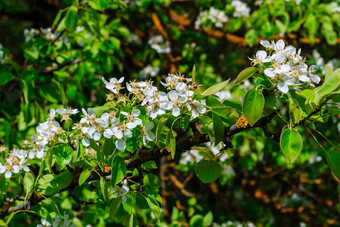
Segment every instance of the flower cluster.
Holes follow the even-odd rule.
[[[53,40],[60,35],[60,32],[57,32],[53,33],[52,28],[40,28],[40,30],[32,28],[30,29],[24,29],[24,32],[25,42],[29,42],[34,40],[36,37],[41,35],[43,37],[48,40]],[[62,39],[64,41],[68,41],[67,37],[63,36],[61,36],[60,39]]]
[[[193,118],[195,118],[202,114],[206,112],[206,109],[202,103],[193,98],[194,95],[192,82],[190,78],[185,78],[181,75],[169,74],[165,81],[165,83],[161,82],[162,85],[168,89],[169,93],[161,92],[156,87],[152,85],[152,82],[133,82],[127,83],[127,88],[130,92],[136,96],[138,100],[142,102],[141,104],[147,111],[152,119],[165,114],[167,110],[171,110],[173,117],[178,117],[183,109],[187,109],[191,114]]]
[[[32,142],[24,141],[24,149],[15,149],[11,150],[9,154],[5,164],[0,163],[0,173],[5,173],[5,178],[10,178],[13,173],[17,173],[22,170],[28,172],[29,170],[28,165],[24,164],[30,159],[34,159],[35,157],[41,159],[44,155],[47,146],[50,142],[55,140],[55,135],[60,135],[63,131],[59,123],[55,120],[56,112],[61,114],[64,118],[69,119],[68,115],[73,114],[78,112],[77,110],[65,109],[56,109],[58,110],[51,109],[47,118],[46,122],[41,123],[37,126],[36,131],[38,135],[32,137]]]
[[[209,22],[213,24],[216,28],[222,28],[224,24],[228,22],[228,18],[225,12],[212,7],[210,7],[209,10],[202,11],[198,16],[195,22],[195,29],[197,29],[198,30],[202,23],[203,24]]]
[[[37,135],[32,137],[32,142],[24,141],[24,149],[15,149],[11,151],[4,165],[0,162],[0,173],[5,173],[5,178],[10,178],[13,173],[17,173],[22,170],[29,171],[26,161],[36,158],[40,159],[44,157],[46,149],[56,143],[73,143],[80,139],[85,149],[85,155],[96,157],[96,152],[91,144],[95,144],[99,145],[104,141],[101,139],[113,139],[116,148],[121,151],[125,151],[128,140],[137,140],[145,146],[148,141],[154,141],[156,137],[153,131],[154,127],[153,120],[158,117],[170,112],[174,117],[178,117],[181,113],[191,115],[193,119],[206,112],[204,104],[194,98],[194,89],[195,85],[192,80],[181,75],[170,74],[161,84],[166,88],[167,92],[160,92],[157,87],[153,86],[151,81],[142,82],[132,81],[126,84],[126,88],[131,94],[125,95],[119,92],[124,89],[123,85],[124,79],[122,76],[120,79],[112,78],[108,81],[102,78],[106,88],[111,92],[108,95],[108,99],[111,106],[98,117],[93,108],[82,109],[83,116],[80,121],[72,126],[73,131],[69,133],[64,130],[55,118],[59,113],[60,122],[71,120],[70,116],[79,112],[77,109],[51,109],[46,121],[38,125],[36,129]]]
[[[148,65],[139,72],[139,76],[141,79],[145,79],[149,76],[154,77],[158,74],[159,70],[160,70],[159,67],[154,67],[150,65]]]
[[[314,86],[320,82],[320,77],[315,74],[315,65],[309,66],[305,63],[305,59],[300,55],[301,49],[297,50],[294,46],[285,46],[284,40],[280,40],[276,42],[272,41],[272,42],[261,40],[261,45],[265,47],[267,51],[260,50],[257,52],[255,58],[250,58],[254,66],[257,65],[265,66],[264,73],[267,76],[275,83],[280,91],[284,93],[288,92],[290,87],[293,86],[297,88],[301,85]]]
[[[237,18],[240,17],[249,17],[250,12],[250,8],[247,5],[247,4],[239,0],[233,0],[231,4],[234,8],[234,11],[233,16]]]
[[[168,41],[164,42],[164,39],[162,35],[157,35],[152,37],[151,37],[148,42],[148,43],[151,47],[152,48],[157,52],[161,54],[163,54],[170,53],[171,49],[170,50],[170,45]]]

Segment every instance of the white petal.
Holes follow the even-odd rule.
[[[117,128],[119,127],[114,127],[112,131],[113,131],[114,135],[117,139],[121,139],[123,137],[123,133]]]
[[[124,81],[124,77],[121,77],[118,81],[118,83],[122,83]]]
[[[138,109],[134,109],[133,111],[132,109],[131,115],[137,117],[140,115],[141,111]]]
[[[204,114],[206,112],[206,108],[205,107],[201,105],[200,107],[199,105],[197,109],[199,113]]]
[[[88,147],[90,145],[90,141],[86,138],[83,138],[82,140],[82,144],[86,147]]]
[[[299,78],[300,81],[303,82],[309,82],[310,80],[310,78],[305,75],[300,75]]]
[[[6,169],[0,162],[0,173],[4,173],[6,170]]]
[[[265,75],[266,75],[271,78],[275,77],[275,73],[274,73],[272,68],[268,68],[264,70]]]
[[[140,125],[142,124],[142,120],[139,118],[135,118],[134,121],[135,124]]]
[[[169,92],[168,95],[170,100],[172,101],[176,101],[178,98],[178,93],[174,90],[173,90]]]
[[[40,159],[41,158],[42,158],[44,154],[44,150],[38,150],[36,153],[36,157]]]
[[[317,84],[319,84],[319,83],[321,79],[318,75],[314,74],[310,74],[310,77],[313,82]]]
[[[128,129],[132,129],[136,127],[137,127],[137,123],[136,125],[135,122],[128,122],[126,125],[126,126]]]
[[[199,115],[199,113],[194,109],[191,111],[192,115],[193,118],[197,118]]]
[[[124,131],[124,136],[130,138],[132,137],[132,132],[131,131],[127,129],[127,130]]]
[[[94,140],[97,141],[100,139],[101,135],[99,132],[95,132],[94,135]]]
[[[104,137],[108,138],[112,138],[113,134],[114,135],[111,129],[106,129],[103,134],[104,136]]]
[[[150,121],[146,123],[145,122],[144,127],[148,130],[149,130],[153,129],[154,125],[155,124],[151,121]]]
[[[28,166],[26,164],[25,166],[24,164],[23,169],[25,172],[29,172],[30,170]]]
[[[29,153],[29,158],[32,159],[33,159],[35,155],[35,151],[33,150],[32,149]]]
[[[120,139],[118,140],[116,140],[115,144],[117,149],[121,151],[125,150],[126,146],[126,144],[124,140]]]
[[[261,40],[260,43],[263,47],[267,48],[272,47],[269,41],[265,40]]]
[[[147,140],[152,141],[154,141],[156,138],[155,134],[151,131],[147,131],[147,137],[146,135]]]
[[[276,50],[283,50],[285,46],[285,44],[283,40],[281,38],[276,44]]]
[[[14,173],[18,173],[20,169],[21,168],[17,165],[15,165],[11,168],[13,168],[12,172]]]
[[[174,107],[172,111],[172,115],[175,117],[179,116],[180,114],[180,109],[178,107]]]
[[[12,172],[10,171],[6,171],[5,176],[6,178],[10,178],[12,176]]]
[[[256,57],[256,58],[262,60],[266,58],[267,56],[267,52],[262,50],[258,51],[257,50]]]
[[[284,83],[279,83],[278,86],[278,88],[281,92],[286,93],[287,93],[289,89],[287,85]]]
[[[129,114],[127,112],[121,111],[120,113],[125,116],[128,116]]]

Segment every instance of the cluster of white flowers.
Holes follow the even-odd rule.
[[[194,95],[192,82],[190,78],[185,78],[181,75],[169,74],[165,81],[165,83],[161,82],[162,85],[166,87],[169,92],[160,92],[156,87],[152,85],[152,82],[131,82],[126,84],[128,91],[135,95],[138,100],[142,101],[141,106],[144,106],[147,111],[152,119],[165,114],[167,110],[171,110],[174,117],[178,117],[184,107],[191,112],[192,117],[195,118],[202,114],[206,112],[206,109],[202,103],[193,98]]]
[[[198,16],[195,22],[195,29],[197,29],[198,30],[201,25],[207,22],[209,22],[213,24],[216,28],[222,28],[224,24],[228,22],[228,18],[225,12],[221,10],[215,9],[217,8],[210,7],[209,10],[202,11]]]
[[[160,69],[159,67],[154,67],[150,65],[147,66],[140,71],[139,74],[140,79],[146,79],[148,76],[155,77],[158,73]]]
[[[277,42],[272,41],[272,42],[261,40],[260,42],[262,46],[266,47],[266,51],[260,50],[256,53],[256,57],[254,59],[250,58],[253,65],[261,65],[268,64],[268,67],[264,69],[264,74],[270,78],[276,83],[279,90],[284,93],[288,93],[290,86],[295,86],[297,89],[301,84],[307,85],[314,86],[320,82],[320,77],[315,74],[315,65],[309,66],[304,62],[306,60],[300,56],[301,49],[297,50],[292,46],[285,46],[284,40],[280,40]]]
[[[54,120],[57,112],[61,114],[65,119],[70,119],[68,115],[77,113],[79,110],[63,109],[56,109],[58,110],[51,109],[48,117],[46,122],[41,123],[37,126],[36,131],[38,135],[32,137],[32,142],[24,141],[24,149],[15,149],[11,150],[9,154],[5,164],[0,163],[0,173],[5,173],[5,178],[10,178],[12,175],[12,173],[17,173],[22,170],[28,172],[29,170],[28,165],[24,164],[30,159],[39,158],[39,159],[43,157],[47,146],[50,142],[54,140],[56,135],[62,133],[62,129],[57,121]]]
[[[60,36],[60,32],[56,32],[54,33],[52,32],[52,28],[40,28],[40,30],[32,28],[30,29],[24,29],[24,32],[25,42],[29,42],[34,40],[36,37],[41,35],[43,37],[48,40],[54,40],[59,34]],[[68,41],[68,38],[64,36],[61,36],[60,39],[64,41]]]
[[[122,185],[121,187],[117,185],[116,184],[113,188],[111,185],[111,190],[114,191],[114,196],[117,197],[122,196],[122,199],[125,203],[127,200],[127,198],[125,194],[129,192],[130,190],[130,188],[126,179],[122,181]]]
[[[17,173],[21,170],[23,170],[27,172],[29,171],[29,167],[25,164],[27,160],[28,153],[26,150],[20,149],[13,149],[9,154],[7,159],[6,160],[6,164],[4,165],[3,166],[0,162],[0,172],[1,174],[5,173],[5,177],[9,179],[12,175],[12,173]]]
[[[233,16],[236,17],[249,17],[250,12],[250,8],[247,5],[247,4],[239,0],[233,0],[231,4],[234,8],[234,11]]]
[[[170,50],[170,45],[168,41],[164,42],[164,39],[162,35],[157,35],[152,37],[151,37],[148,42],[148,43],[151,47],[152,48],[158,52],[158,53],[163,54],[170,53],[171,49]]]
[[[55,227],[74,227],[77,225],[72,224],[72,220],[70,219],[68,214],[65,214],[64,219],[64,221],[63,222],[59,216],[53,216],[52,219],[52,224],[45,219],[42,218],[41,220],[41,224],[38,224],[37,227],[46,227],[50,226]]]

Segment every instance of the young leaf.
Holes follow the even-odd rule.
[[[280,146],[282,151],[284,155],[288,160],[291,163],[299,156],[302,149],[302,145],[303,145],[301,136],[299,132],[295,129],[288,129],[284,131],[283,131],[281,135],[280,142]]]
[[[24,177],[24,185],[23,183],[25,193],[27,194],[33,189],[34,179],[33,175],[29,172],[27,172]]]
[[[223,89],[228,83],[230,79],[229,79],[225,81],[214,85],[210,87],[202,93],[201,94],[201,95],[206,96],[208,96],[214,94],[219,91]]]
[[[294,122],[292,123],[296,124],[300,121],[302,114],[302,110],[298,103],[295,99],[289,98],[289,111],[290,119]]]
[[[196,68],[194,64],[192,71],[192,82],[193,84],[196,80],[195,79],[196,74],[195,76],[196,70]]]
[[[90,174],[90,171],[89,170],[85,170],[80,174],[79,181],[79,187],[81,185],[86,181]]]
[[[157,125],[156,132],[156,144],[159,144],[160,138],[161,140],[161,135],[164,127],[168,119],[169,118],[162,117],[159,121]]]
[[[182,118],[180,122],[180,126],[184,132],[185,131],[186,131],[189,125],[189,119],[187,116],[185,117],[183,119]]]
[[[334,151],[332,151],[328,153],[326,157],[327,159],[328,165],[329,163],[330,168],[336,177],[340,180],[340,152]]]
[[[171,154],[172,159],[173,159],[175,154],[176,148],[176,141],[174,133],[172,129],[169,130],[166,140],[167,148],[167,149]]]
[[[111,168],[111,182],[112,186],[114,186],[120,182],[124,177],[127,168],[123,158],[117,155],[113,158]]]
[[[113,199],[111,203],[109,213],[111,218],[113,219],[115,216],[122,202],[122,197],[120,196],[118,197]]]
[[[77,14],[78,10],[75,6],[71,6],[68,10],[66,14],[65,23],[65,27],[66,25],[67,29],[71,30],[75,28],[77,22],[78,16]]]
[[[332,74],[329,73],[324,82],[320,87],[318,87],[314,90],[316,94],[315,93],[315,97],[313,101],[314,103],[318,104],[319,102],[322,98],[330,93],[338,87],[340,83],[340,69],[336,69]]]
[[[220,176],[221,172],[221,164],[214,160],[203,160],[196,164],[195,168],[195,172],[199,179],[204,183],[209,183],[214,181]]]
[[[245,117],[251,126],[253,126],[256,121],[260,118],[263,111],[264,105],[264,98],[260,89],[255,88],[248,91],[245,96],[243,104],[243,113]]]
[[[223,120],[222,122],[221,117],[214,113],[212,114],[213,126],[213,131],[215,139],[215,145],[217,145],[224,137],[224,129]]]
[[[55,148],[55,153],[56,161],[59,167],[59,171],[60,170],[64,169],[66,165],[70,163],[72,158],[73,150],[71,147],[67,146],[57,146],[59,147]]]
[[[233,85],[234,86],[238,84],[239,84],[253,75],[257,72],[258,68],[253,67],[249,67],[245,69],[240,72],[234,82]]]
[[[109,138],[111,139],[105,139],[104,142],[103,147],[103,151],[105,155],[106,156],[110,156],[113,152],[115,150],[115,146],[114,143],[113,138]]]

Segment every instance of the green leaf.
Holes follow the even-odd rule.
[[[29,193],[33,188],[34,183],[34,179],[33,175],[29,172],[27,172],[24,177],[24,185],[23,183],[25,193],[28,194],[29,194]]]
[[[245,117],[251,126],[253,126],[257,120],[261,117],[263,111],[264,105],[264,98],[260,89],[255,88],[248,91],[245,96],[243,104],[243,113]]]
[[[191,218],[189,223],[190,227],[203,227],[203,219],[202,215],[198,214],[196,214],[192,217]]]
[[[258,71],[258,68],[254,67],[249,67],[245,69],[240,72],[234,82],[233,85],[234,86],[238,84],[239,84],[253,75]]]
[[[51,186],[56,189],[60,189],[58,190],[65,188],[72,183],[73,177],[72,173],[68,171],[64,171],[55,177],[51,180]]]
[[[70,7],[67,12],[66,15],[65,22],[65,26],[70,30],[74,29],[77,23],[78,17],[77,13],[78,11],[77,7],[73,6],[70,6]]]
[[[300,121],[302,114],[302,110],[298,103],[295,99],[289,98],[289,113],[290,119],[294,122],[292,123],[296,124]]]
[[[319,101],[325,96],[329,94],[333,91],[339,86],[340,82],[340,69],[338,69],[331,73],[329,72],[325,79],[324,84],[323,82],[322,86],[318,87],[314,90],[316,94],[315,93],[315,97],[313,101],[314,103],[319,104]]]
[[[196,72],[196,66],[194,65],[192,69],[192,83],[195,83],[196,79],[195,81],[196,74],[195,76]]]
[[[330,168],[336,177],[340,180],[340,152],[334,151],[328,152],[326,156],[328,164],[330,167]]]
[[[229,79],[225,81],[214,85],[210,87],[202,93],[201,94],[201,95],[206,96],[208,96],[214,94],[219,91],[223,89],[228,83],[230,79]]]
[[[213,221],[213,215],[211,211],[210,211],[204,216],[203,221],[203,225],[206,226],[211,226],[211,225]]]
[[[112,186],[114,186],[120,182],[124,177],[126,172],[126,165],[123,158],[117,155],[113,158],[111,168],[111,182]]]
[[[213,130],[215,141],[214,141],[216,146],[220,141],[222,141],[224,137],[224,127],[223,122],[221,118],[221,117],[214,113],[212,115],[213,126]]]
[[[288,160],[291,163],[299,156],[302,149],[302,145],[303,145],[301,136],[299,132],[295,129],[288,129],[284,131],[283,131],[281,135],[280,142],[280,146],[282,151],[284,155]]]
[[[14,79],[15,77],[11,72],[5,71],[7,72],[1,72],[0,79],[0,85],[6,84],[7,83]]]
[[[71,162],[73,151],[71,147],[67,146],[57,146],[59,147],[55,148],[55,153],[56,161],[59,167],[59,170],[61,170],[65,168],[65,166]]]
[[[308,101],[313,99],[315,95],[315,91],[310,89],[304,89],[304,90],[296,92],[297,94],[301,96],[307,100],[308,100]]]
[[[199,179],[204,183],[209,183],[214,181],[220,176],[221,172],[221,164],[214,160],[203,160],[196,164],[195,168],[195,172]]]
[[[114,138],[107,139],[107,137],[104,141],[103,146],[103,151],[106,157],[107,157],[113,154],[113,153],[115,149],[115,145],[113,139]]]
[[[151,160],[149,161],[148,161],[144,163],[141,164],[142,168],[147,169],[157,169],[158,168],[155,162],[156,161]]]
[[[246,31],[245,38],[250,47],[252,47],[256,42],[258,38],[258,36],[255,30],[254,29],[250,29],[247,33]]]
[[[103,197],[106,203],[107,200],[108,194],[108,185],[104,177],[101,177],[100,180],[100,186]]]
[[[180,126],[184,132],[185,131],[186,131],[189,125],[189,120],[190,122],[189,117],[185,116],[187,117],[184,117],[183,120],[182,118],[180,122]]]
[[[174,133],[172,129],[170,129],[167,136],[166,141],[167,149],[171,154],[172,159],[173,159],[175,154],[176,148],[176,141]]]
[[[156,144],[159,145],[159,141],[161,140],[161,135],[163,131],[163,129],[168,119],[169,118],[163,117],[159,120],[159,121],[157,125],[156,132]]]
[[[122,202],[122,197],[120,196],[118,197],[113,199],[111,203],[109,212],[110,216],[110,217],[112,220],[115,216]]]
[[[79,186],[83,184],[88,178],[90,174],[90,171],[89,170],[85,170],[80,174],[79,181]]]

